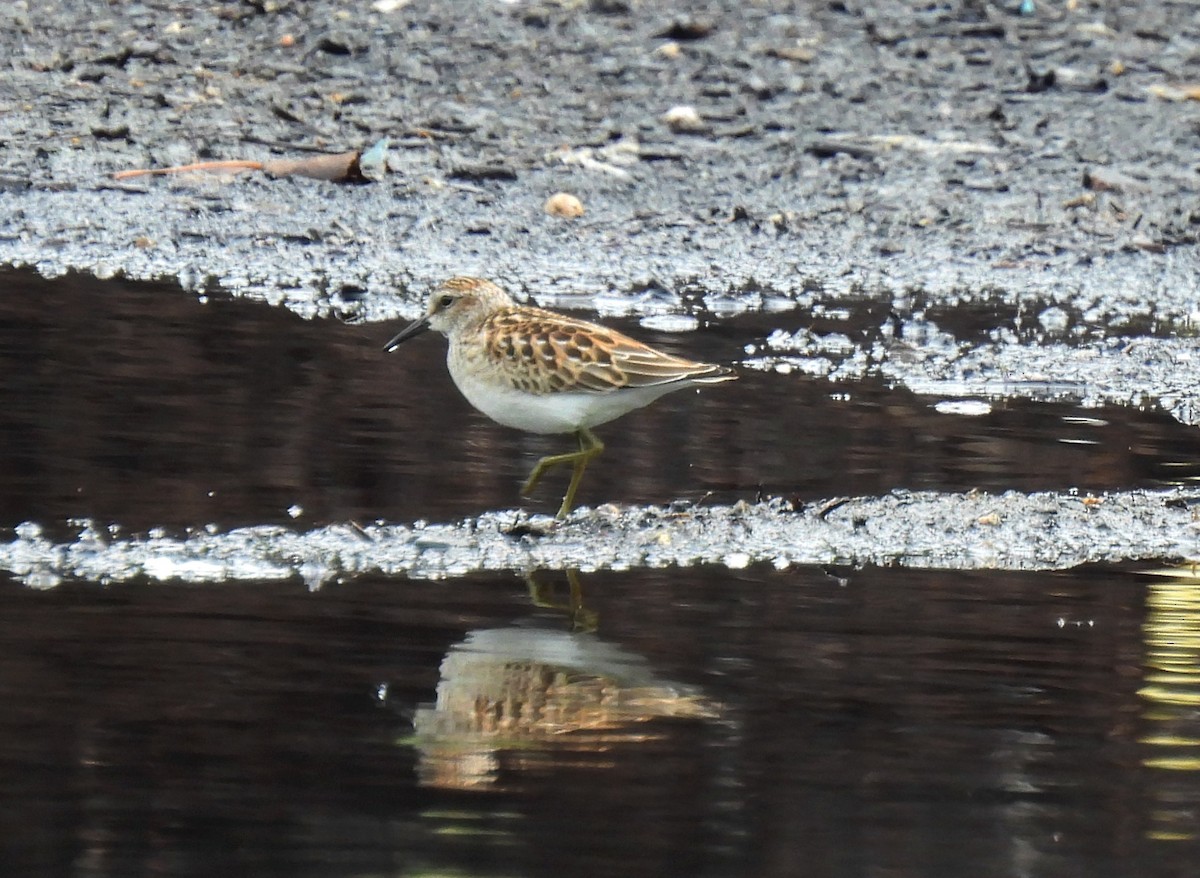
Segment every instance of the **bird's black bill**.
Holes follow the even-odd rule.
[[[395,350],[399,345],[429,329],[428,317],[422,317],[407,326],[387,343],[384,347],[384,351],[389,353]]]

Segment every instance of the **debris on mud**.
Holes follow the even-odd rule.
[[[273,178],[299,176],[334,182],[363,182],[377,178],[386,166],[388,141],[385,137],[365,152],[359,150],[329,155],[317,155],[295,159],[247,160],[231,160],[209,161],[152,169],[134,169],[116,172],[111,176],[115,181],[140,177],[195,173],[235,174],[244,171],[261,171]]]

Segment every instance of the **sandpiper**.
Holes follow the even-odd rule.
[[[548,469],[570,463],[574,472],[556,517],[561,521],[569,513],[586,465],[605,448],[591,429],[648,404],[670,392],[737,378],[728,367],[688,360],[659,351],[614,330],[565,315],[517,303],[495,283],[474,277],[453,277],[431,292],[425,315],[408,325],[384,346],[386,352],[394,351],[400,344],[430,328],[445,334],[450,342],[446,365],[457,387],[471,405],[500,424],[538,434],[575,434],[579,450],[540,458],[520,490],[528,497]]]

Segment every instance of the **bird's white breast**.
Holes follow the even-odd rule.
[[[496,422],[509,427],[539,434],[571,433],[580,429],[598,426],[646,405],[665,394],[686,386],[686,382],[638,388],[624,388],[606,392],[562,391],[539,394],[519,390],[491,376],[478,374],[450,357],[448,363],[450,373],[457,387],[470,404]]]

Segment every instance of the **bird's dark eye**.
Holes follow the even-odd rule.
[[[444,309],[450,307],[454,301],[454,297],[450,295],[443,295],[439,301],[439,308]]]

